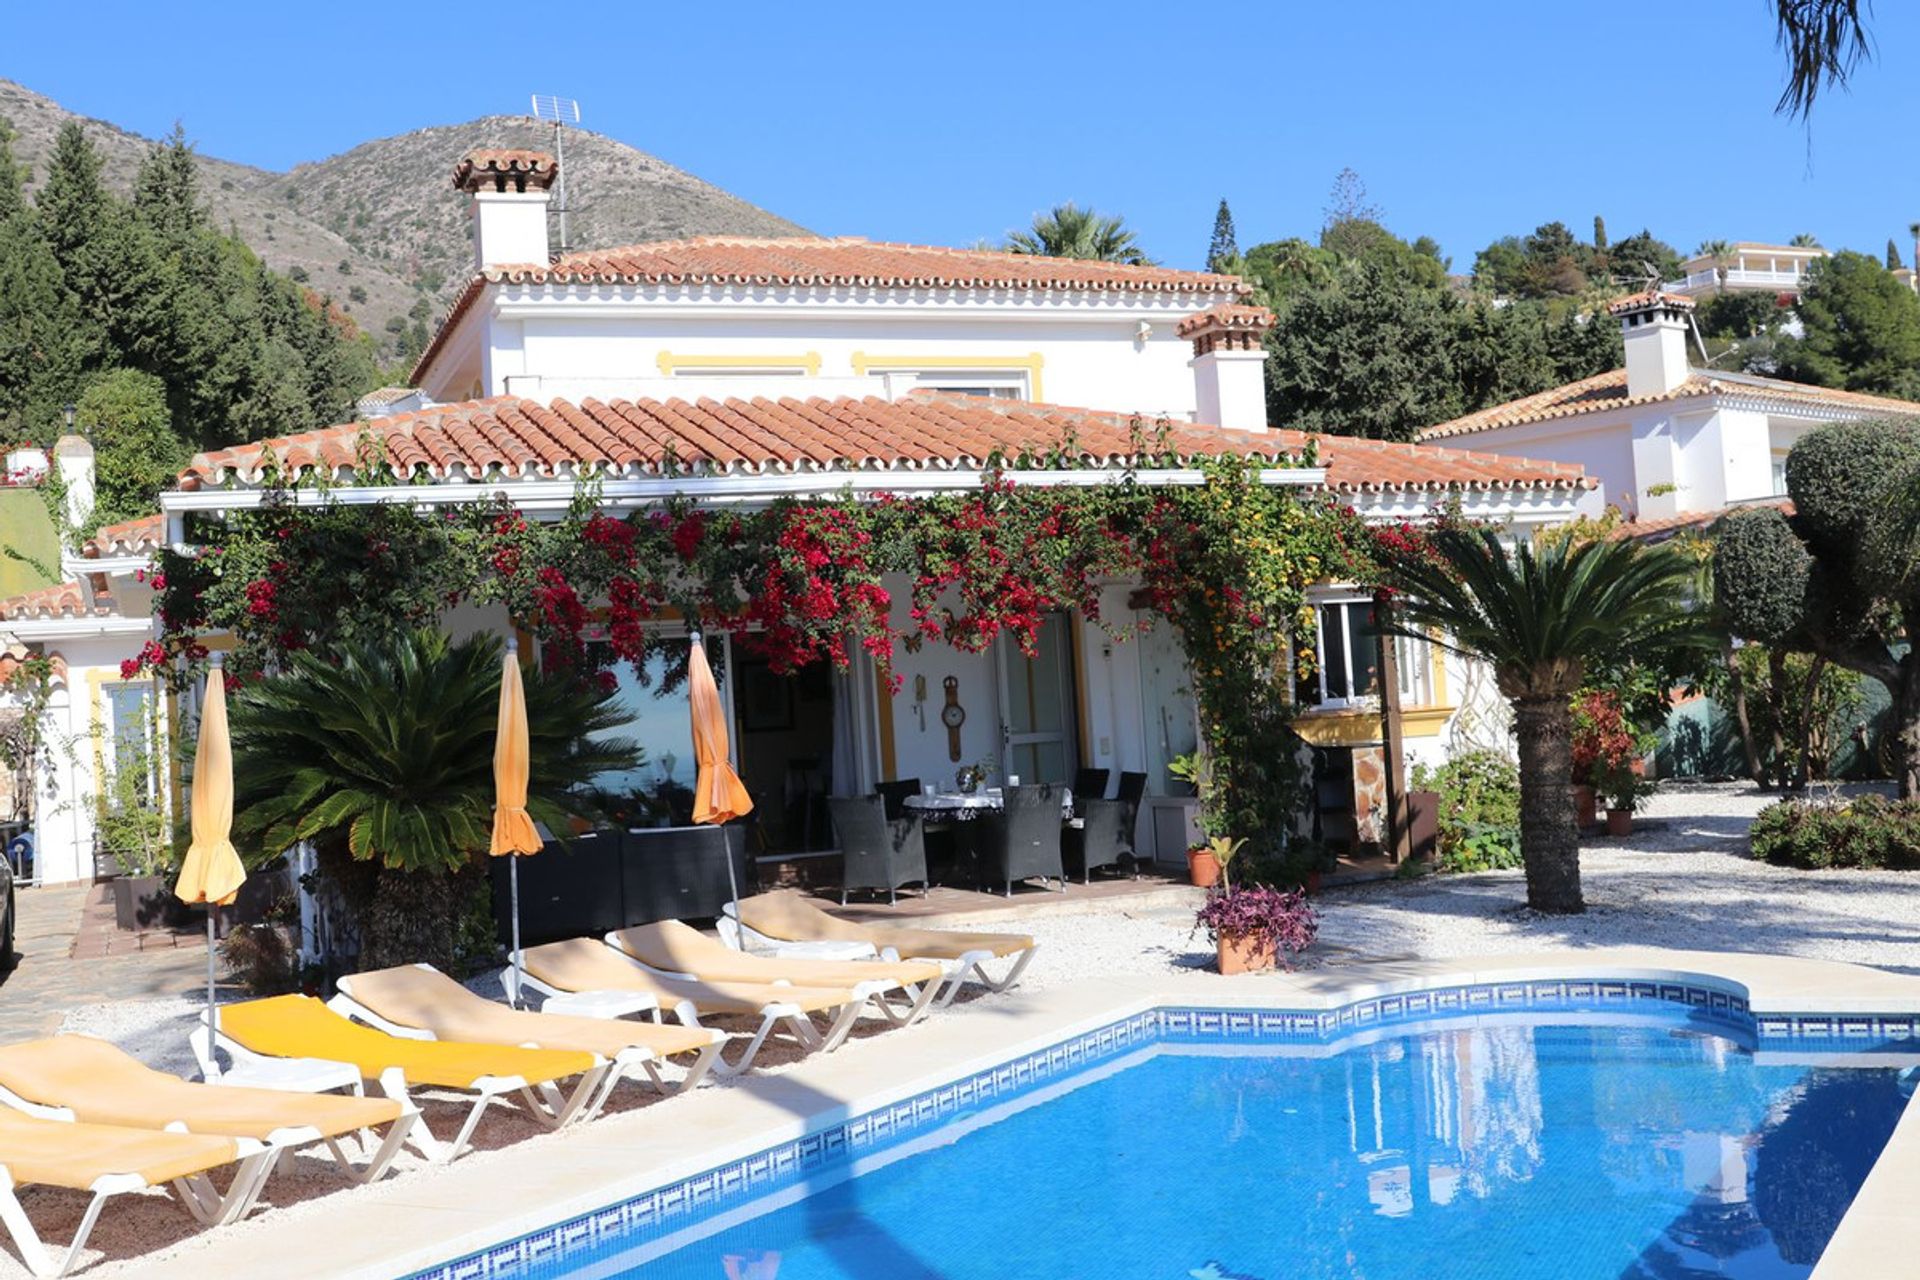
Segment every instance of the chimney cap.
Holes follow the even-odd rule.
[[[1668,309],[1678,311],[1692,311],[1695,307],[1695,302],[1686,296],[1661,290],[1645,290],[1616,300],[1607,305],[1609,313],[1617,317],[1645,310]]]
[[[1243,331],[1258,335],[1266,333],[1275,326],[1276,318],[1273,312],[1266,307],[1246,304],[1222,304],[1182,319],[1176,326],[1176,335],[1182,338],[1194,338],[1207,333],[1219,331]]]
[[[476,194],[482,190],[507,191],[548,190],[557,176],[558,166],[554,157],[547,153],[523,149],[501,148],[473,148],[459,161],[453,173],[453,184],[457,189]]]

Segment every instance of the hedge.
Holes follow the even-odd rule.
[[[1869,794],[1844,805],[1796,800],[1779,801],[1760,812],[1749,834],[1752,856],[1772,863],[1804,869],[1863,868],[1920,869],[1920,800],[1889,800]]]

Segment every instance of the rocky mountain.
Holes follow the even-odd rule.
[[[466,150],[478,144],[552,149],[551,128],[528,117],[495,116],[368,141],[343,154],[278,173],[199,154],[203,191],[219,225],[232,227],[266,262],[328,295],[374,336],[385,359],[403,351],[410,326],[433,323],[467,278],[472,256],[466,203],[450,187],[452,167]],[[792,235],[804,229],[616,139],[582,129],[569,129],[564,143],[571,248],[597,247],[698,234]],[[0,78],[0,117],[13,127],[15,157],[31,167],[30,190],[38,184],[59,127],[74,116],[55,101]],[[108,123],[85,118],[89,135],[104,157],[107,180],[126,191],[152,141]]]

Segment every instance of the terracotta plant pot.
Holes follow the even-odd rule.
[[[1215,854],[1209,849],[1189,849],[1187,854],[1189,865],[1190,883],[1196,887],[1211,888],[1218,883],[1220,876],[1220,865]]]
[[[1305,878],[1304,887],[1305,892],[1310,896],[1318,894],[1322,886],[1323,872],[1317,867],[1308,871]]]
[[[1576,809],[1576,823],[1582,830],[1595,826],[1598,820],[1597,793],[1595,788],[1588,784],[1576,784],[1573,789]]]
[[[1612,837],[1624,837],[1631,834],[1633,814],[1631,810],[1608,808],[1606,816],[1606,826],[1607,834]]]
[[[1230,939],[1223,936],[1217,939],[1218,969],[1223,976],[1274,968],[1276,962],[1275,949],[1252,938]]]

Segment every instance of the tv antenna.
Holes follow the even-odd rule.
[[[552,123],[557,171],[559,249],[563,253],[568,249],[568,204],[566,188],[567,168],[564,162],[564,127],[570,123],[578,127],[580,120],[579,103],[574,99],[549,95],[534,94],[530,96],[534,118]]]

